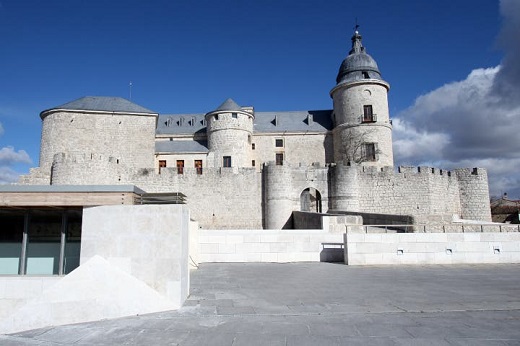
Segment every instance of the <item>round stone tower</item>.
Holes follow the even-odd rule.
[[[215,110],[206,114],[208,145],[210,153],[213,153],[214,161],[213,167],[252,167],[251,154],[251,144],[253,129],[254,112],[252,108],[239,107],[232,99],[228,99]]]
[[[330,92],[333,102],[333,117],[334,127],[333,134],[335,163],[346,162],[371,166],[393,166],[392,133],[392,127],[389,117],[388,100],[387,95],[390,85],[382,79],[377,64],[373,58],[367,54],[361,42],[362,38],[357,30],[352,37],[352,48],[347,57],[343,60],[336,79],[337,84]]]

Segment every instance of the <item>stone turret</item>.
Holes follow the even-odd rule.
[[[349,162],[363,165],[380,167],[393,165],[392,134],[392,127],[389,117],[388,100],[387,95],[390,85],[382,79],[377,64],[373,58],[367,54],[361,42],[362,38],[357,30],[352,37],[352,49],[342,63],[336,79],[337,84],[330,92],[333,102],[333,116],[334,128],[333,132],[334,148],[334,162]]]
[[[228,99],[215,110],[206,114],[205,117],[207,125],[208,147],[214,158],[213,167],[251,167],[251,145],[253,129],[254,112],[252,108],[241,107],[235,103],[232,99]]]
[[[119,175],[113,172],[124,170],[134,170],[153,167],[155,150],[154,141],[158,114],[123,98],[115,97],[108,97],[88,96],[45,111],[41,112],[42,128],[40,158],[40,171],[50,173],[51,184],[99,183],[114,184],[120,183]],[[55,172],[50,172],[55,168]]]

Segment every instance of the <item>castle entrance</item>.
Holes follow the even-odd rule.
[[[308,212],[315,212],[322,213],[322,204],[321,195],[319,191],[314,188],[307,188],[303,190],[300,196],[300,210]]]

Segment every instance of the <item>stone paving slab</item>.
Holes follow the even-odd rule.
[[[298,263],[280,264],[258,263],[239,263],[221,264],[202,264],[191,276],[192,293],[182,310],[80,324],[47,328],[0,336],[0,345],[281,345],[520,345],[520,265],[373,266],[356,267],[325,263]]]

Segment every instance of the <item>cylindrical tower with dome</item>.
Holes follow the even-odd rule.
[[[382,79],[377,64],[373,58],[367,54],[361,42],[362,37],[357,30],[352,37],[352,48],[347,57],[343,60],[336,79],[337,84],[330,92],[333,102],[333,116],[334,128],[333,133],[335,162],[339,162],[372,166],[393,166],[392,133],[392,127],[389,116],[388,99],[387,95],[390,85]]]

